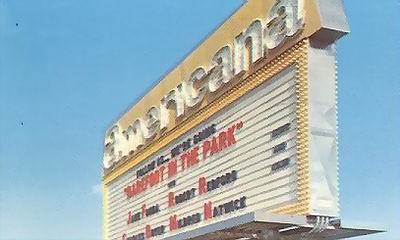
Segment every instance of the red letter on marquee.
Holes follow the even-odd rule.
[[[191,150],[187,156],[187,164],[188,168],[189,168],[199,163],[198,155],[198,151],[199,149],[200,148],[196,147],[195,148]]]
[[[146,225],[145,232],[146,238],[149,239],[152,237],[152,231],[150,230],[152,230],[150,225]]]
[[[142,216],[144,219],[146,216],[146,204],[143,204],[141,208]]]
[[[172,160],[168,165],[168,178],[170,178],[176,175],[177,173],[177,162],[176,160]]]
[[[159,169],[160,173],[160,180],[161,182],[164,181],[164,172],[166,168],[165,166],[161,166]]]
[[[219,151],[221,151],[226,148],[228,147],[227,144],[227,135],[225,131],[224,131],[220,133],[219,132],[218,139]]]
[[[150,187],[152,187],[157,184],[159,183],[160,179],[160,171],[158,170],[155,171],[149,174],[149,183]]]
[[[128,198],[133,197],[135,194],[134,189],[134,185],[130,186],[127,186],[124,190],[124,191],[126,194]]]
[[[200,179],[199,177],[199,195],[201,195],[207,193],[207,184],[206,179],[205,177],[201,177]]]
[[[171,207],[175,206],[175,196],[173,192],[170,192],[168,195],[168,207]]]
[[[131,224],[132,222],[132,213],[133,212],[129,211],[128,216],[128,224]]]
[[[213,216],[212,203],[210,200],[209,202],[204,204],[204,220],[207,220],[212,218]]]
[[[204,142],[203,145],[203,159],[204,161],[207,157],[207,154],[210,153],[211,147],[211,142],[208,140]]]
[[[236,125],[234,125],[228,129],[227,134],[228,147],[236,143],[236,141],[234,133]]]
[[[215,137],[213,137],[211,145],[211,155],[215,154],[219,152],[219,146],[218,148],[217,138]]]
[[[184,171],[185,169],[185,165],[186,167],[188,160],[187,162],[188,157],[188,153],[183,153],[185,154],[182,154],[180,158],[181,164],[181,171]]]
[[[175,214],[173,217],[172,215],[169,219],[169,227],[170,231],[176,230],[178,228],[177,217]]]

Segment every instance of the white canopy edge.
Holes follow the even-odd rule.
[[[215,223],[186,232],[175,235],[163,239],[170,240],[184,240],[188,239],[197,240],[232,240],[237,239],[246,240],[255,240],[259,239],[270,240],[305,240],[309,239],[318,240],[328,240],[345,239],[360,236],[384,232],[383,230],[364,228],[354,228],[341,226],[340,220],[332,218],[319,216],[305,216],[283,215],[272,214],[262,210],[227,219],[221,222]]]

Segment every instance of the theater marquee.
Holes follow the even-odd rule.
[[[335,41],[346,33],[347,27],[340,1],[294,0],[249,0],[217,30],[107,131],[105,142],[104,167],[104,239],[118,239],[129,240],[174,238],[174,236],[260,210],[270,213],[301,215],[318,215],[337,217],[339,213],[337,167],[336,132],[336,80]]]

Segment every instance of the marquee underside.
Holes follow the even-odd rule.
[[[197,240],[232,240],[236,239],[241,240],[255,240],[259,239],[272,240],[305,240],[309,239],[318,240],[331,240],[344,239],[384,232],[380,230],[343,227],[338,224],[329,226],[324,230],[320,232],[312,232],[315,227],[315,225],[309,223],[306,216],[279,215],[266,213],[265,211],[257,211],[241,216],[232,218],[220,223],[213,224],[174,236],[164,239],[173,240],[182,240],[186,239]],[[262,238],[257,234],[267,230],[279,232],[279,236],[274,235],[272,238]]]

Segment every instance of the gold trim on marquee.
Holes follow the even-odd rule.
[[[304,40],[299,48],[297,53],[295,49],[294,52],[289,48],[289,54],[285,53],[284,54],[288,55],[289,60],[284,60],[284,62],[291,62],[294,57],[295,59],[297,69],[296,74],[296,82],[297,104],[296,108],[297,122],[297,140],[296,138],[297,152],[298,180],[297,179],[298,189],[298,203],[273,210],[274,213],[287,214],[307,215],[310,211],[310,186],[309,163],[309,132],[308,109],[308,61],[307,50],[309,42],[308,40]],[[291,56],[291,51],[295,56]]]
[[[306,215],[310,212],[310,187],[309,164],[309,158],[308,154],[309,150],[308,109],[308,66],[308,59],[307,52],[309,44],[309,39],[304,39],[253,73],[246,73],[242,80],[206,107],[194,114],[177,126],[164,136],[160,138],[145,148],[132,159],[125,162],[103,178],[104,190],[104,204],[108,204],[108,192],[106,189],[110,183],[149,157],[157,151],[176,139],[191,129],[197,126],[212,116],[250,91],[271,78],[293,64],[296,68],[296,80],[297,108],[296,112],[297,118],[297,155],[298,177],[297,183],[298,193],[298,199],[297,203],[271,210],[275,213]],[[106,205],[103,210],[107,213],[108,205]],[[106,214],[102,215],[106,218]]]
[[[103,232],[103,240],[107,240],[108,238],[108,214],[109,210],[108,207],[109,207],[108,203],[109,199],[108,186],[105,184],[104,183],[102,188],[103,196],[103,223],[102,221],[103,227],[102,226]]]

